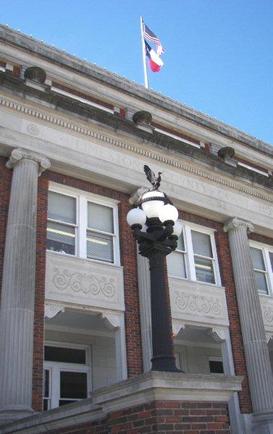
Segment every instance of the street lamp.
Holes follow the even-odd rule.
[[[127,221],[130,226],[139,245],[139,253],[143,256],[149,258],[151,286],[151,303],[152,337],[153,350],[152,363],[152,370],[163,371],[177,371],[175,360],[173,342],[169,292],[164,270],[165,264],[164,257],[174,251],[177,246],[177,240],[182,230],[181,222],[177,222],[178,216],[178,211],[172,204],[165,193],[158,190],[161,181],[160,172],[159,173],[157,179],[149,167],[145,165],[144,168],[147,178],[153,187],[143,193],[138,203],[138,207],[129,211],[127,215]]]

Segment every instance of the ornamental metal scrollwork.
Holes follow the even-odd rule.
[[[86,295],[91,294],[95,296],[102,295],[107,298],[113,298],[116,292],[115,283],[115,278],[107,278],[104,276],[99,277],[93,274],[74,272],[72,272],[67,269],[60,269],[55,266],[52,281],[52,282],[57,290],[64,292],[65,291],[71,291],[75,293],[82,293]]]
[[[210,297],[191,295],[182,294],[178,292],[175,292],[175,304],[180,311],[184,311],[192,313],[207,314],[211,314],[219,316],[222,312],[222,307],[221,303],[217,298]]]

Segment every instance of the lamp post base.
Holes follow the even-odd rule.
[[[174,356],[167,356],[161,355],[163,356],[158,355],[160,356],[156,356],[151,359],[152,365],[151,371],[156,371],[175,372],[184,372],[176,367],[175,358]]]

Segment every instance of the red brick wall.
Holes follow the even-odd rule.
[[[230,434],[228,412],[226,403],[200,402],[158,401],[155,401],[143,405],[114,412],[108,416],[103,420],[91,423],[86,423],[76,427],[55,431],[49,431],[49,434],[55,434],[59,433],[66,434],[104,434],[117,433],[130,434],[153,433],[202,434]]]
[[[0,283],[1,281],[0,290],[1,295],[2,279],[3,264],[4,254],[5,238],[6,232],[6,228],[8,213],[9,202],[11,182],[12,172],[11,170],[6,168],[5,165],[8,160],[0,156]]]
[[[45,276],[46,254],[46,238],[47,216],[48,181],[47,176],[43,174],[39,179],[38,186],[37,217],[37,228],[36,251],[36,284],[35,303],[34,324],[33,375],[33,387],[32,406],[35,411],[42,411],[43,381],[43,373],[44,321],[44,310],[45,288]]]
[[[181,218],[185,221],[191,222],[215,229],[215,236],[217,252],[222,284],[226,290],[226,296],[228,311],[230,326],[231,345],[232,345],[234,365],[236,375],[240,375],[244,377],[242,385],[242,390],[239,395],[240,406],[242,413],[252,413],[252,407],[249,389],[243,344],[241,330],[234,280],[229,246],[228,235],[223,230],[223,225],[214,221],[182,211]]]

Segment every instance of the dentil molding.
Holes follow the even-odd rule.
[[[110,136],[80,125],[79,124],[51,114],[44,112],[40,109],[34,108],[2,96],[0,99],[0,105],[14,111],[16,111],[37,119],[68,130],[73,131],[84,136],[91,137],[103,142],[125,150],[131,152],[167,165],[190,173],[230,188],[269,202],[273,203],[273,195],[268,194],[260,189],[256,189],[250,186],[237,182],[208,170],[206,170],[197,165],[193,165],[190,161],[184,161],[176,157],[174,158],[152,151],[148,150],[136,145],[128,143],[122,140],[116,139]]]

